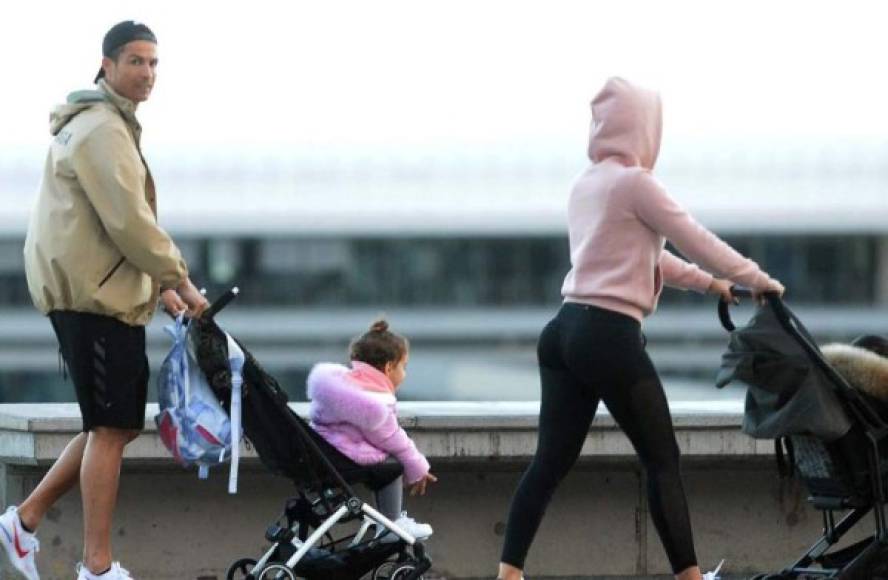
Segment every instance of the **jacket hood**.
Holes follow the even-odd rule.
[[[381,400],[393,403],[397,400],[394,395],[394,387],[386,375],[370,365],[356,361],[351,361],[352,368],[336,363],[319,363],[314,366],[307,377],[306,388],[307,399],[313,400],[319,391],[334,385],[339,388],[347,389],[362,393],[382,395]]]
[[[888,401],[888,359],[866,349],[854,346],[842,344],[830,344],[824,346],[821,350],[828,362],[854,387],[884,401]]]
[[[54,136],[75,116],[98,103],[105,102],[113,104],[121,113],[127,121],[137,131],[141,128],[135,116],[136,104],[117,93],[102,79],[97,84],[97,89],[75,91],[68,95],[66,103],[55,107],[50,114],[50,132]]]
[[[349,379],[355,382],[363,389],[368,391],[394,394],[396,390],[395,386],[386,374],[367,363],[359,361],[351,361],[352,370],[348,374]]]
[[[639,166],[649,170],[653,169],[658,155],[661,140],[662,122],[661,102],[658,93],[638,87],[619,77],[614,77],[609,79],[591,103],[592,117],[588,154],[591,161],[600,162],[610,158],[617,158],[620,163],[627,166]]]
[[[61,129],[74,117],[78,114],[100,102],[107,102],[107,96],[102,91],[96,90],[82,90],[73,92],[69,95],[65,104],[59,105],[53,109],[50,115],[50,131],[53,136],[57,135]]]
[[[306,382],[306,393],[311,405],[310,414],[314,422],[328,423],[347,422],[368,429],[378,428],[386,418],[389,412],[388,403],[394,404],[394,398],[389,396],[384,399],[360,388],[348,379],[349,368],[333,363],[318,363],[311,369]]]

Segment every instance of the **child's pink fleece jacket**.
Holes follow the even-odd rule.
[[[589,304],[625,314],[639,320],[654,312],[663,284],[705,293],[715,275],[757,290],[765,290],[772,280],[752,261],[742,256],[696,221],[674,200],[651,174],[659,151],[662,123],[659,95],[618,78],[611,78],[592,102],[593,119],[588,152],[591,163],[574,185],[569,198],[568,215],[571,267],[561,288],[565,301]],[[664,249],[666,240],[699,266],[688,263]]]
[[[320,363],[313,367],[307,379],[307,394],[310,401],[309,413],[312,427],[323,437],[345,455],[360,465],[370,465],[383,462],[390,456],[397,458],[404,468],[404,475],[407,483],[415,483],[429,473],[430,464],[399,424],[396,411],[396,399],[394,395],[394,387],[385,374],[368,364],[352,360],[352,368],[332,363]]]

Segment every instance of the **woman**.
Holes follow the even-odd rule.
[[[673,200],[651,174],[659,150],[662,122],[659,96],[619,78],[611,78],[592,102],[593,119],[588,153],[591,163],[573,186],[568,208],[571,267],[561,290],[565,301],[557,315],[543,330],[537,346],[542,388],[537,454],[515,491],[509,516],[499,574],[502,580],[521,580],[525,558],[553,491],[575,462],[601,400],[634,446],[645,470],[651,515],[677,579],[698,580],[702,578],[696,559],[687,504],[680,474],[679,455],[667,402],[659,377],[646,352],[640,322],[654,310],[663,284],[714,294],[725,300],[735,300],[730,291],[733,282],[752,288],[754,293],[783,292],[783,286],[699,224]],[[666,240],[701,267],[686,262],[663,248]]]

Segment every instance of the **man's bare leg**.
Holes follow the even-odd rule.
[[[28,497],[18,508],[18,514],[24,526],[34,532],[49,509],[64,495],[77,484],[79,480],[82,460],[87,440],[87,433],[81,433],[72,439],[61,453],[59,457],[37,486]]]
[[[136,431],[102,427],[97,427],[89,435],[83,456],[80,478],[84,517],[84,565],[94,574],[102,573],[112,565],[111,541],[111,530],[114,511],[117,499],[123,451],[126,445],[138,435]]]

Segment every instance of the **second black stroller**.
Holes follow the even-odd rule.
[[[272,546],[257,558],[240,558],[228,568],[227,580],[357,580],[364,577],[374,580],[420,580],[431,564],[421,543],[361,499],[352,489],[351,483],[364,483],[371,487],[388,478],[376,468],[357,465],[322,438],[289,406],[287,396],[273,377],[265,371],[242,344],[238,342],[246,357],[243,373],[242,418],[244,435],[254,447],[262,462],[273,473],[287,477],[296,485],[297,495],[286,500],[283,515],[266,530],[266,538]],[[195,341],[198,362],[212,388],[227,411],[232,390],[227,339],[212,317],[237,294],[230,292],[214,303],[209,312],[194,323]],[[338,526],[346,522],[361,522],[357,533],[338,533]]]
[[[885,506],[888,493],[888,412],[884,403],[855,388],[829,364],[812,337],[792,311],[775,295],[770,295],[744,328],[736,329],[731,321],[726,303],[721,303],[719,313],[723,326],[733,334],[717,382],[719,388],[732,383],[747,388],[743,430],[752,437],[776,440],[779,460],[786,455],[811,496],[807,500],[823,514],[823,533],[807,551],[781,571],[755,576],[753,580],[777,580],[831,578],[846,580],[888,580],[888,525]],[[841,548],[836,548],[845,536],[870,512],[874,519],[874,531],[863,540]],[[750,296],[749,291],[735,288],[735,294]]]

